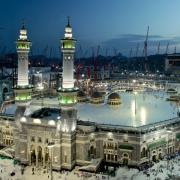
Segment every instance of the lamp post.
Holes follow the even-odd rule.
[[[167,129],[166,131],[168,135],[167,144],[167,168],[168,170],[169,162],[169,134],[173,132],[172,131],[171,129]]]
[[[136,110],[137,112],[136,105],[136,96],[137,92],[136,91],[134,92],[135,98],[135,116],[136,114]]]
[[[43,96],[44,98],[43,94],[44,86],[43,85],[39,87],[39,89],[41,92],[41,99],[42,97],[41,105],[43,109]]]
[[[50,151],[51,155],[50,160],[50,168],[51,172],[50,170],[51,174],[51,180],[53,180],[53,176],[52,167],[52,157],[53,159],[52,154],[52,149],[54,146],[54,142],[50,142],[49,144],[48,142],[48,147]]]

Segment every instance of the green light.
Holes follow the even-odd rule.
[[[63,42],[63,48],[67,48],[72,49],[70,48],[75,48],[75,42],[72,40],[66,40],[64,41]]]
[[[30,45],[26,43],[17,43],[17,49],[30,49]]]
[[[15,98],[16,101],[22,101],[31,100],[32,97],[29,95],[17,95]]]
[[[69,104],[76,103],[76,98],[75,100],[74,96],[60,96],[59,99],[60,104]]]
[[[73,103],[73,101],[71,100],[67,100],[68,105],[69,104]]]

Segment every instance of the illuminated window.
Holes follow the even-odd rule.
[[[108,160],[110,160],[110,156],[112,155],[108,154]]]
[[[67,155],[65,155],[65,163],[67,163]]]
[[[49,142],[47,138],[45,141],[45,143],[47,143],[48,145]]]
[[[38,140],[39,143],[43,142],[42,141],[41,137],[39,137]]]
[[[35,142],[35,137],[33,135],[31,138],[31,142]]]

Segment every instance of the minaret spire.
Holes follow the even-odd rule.
[[[22,19],[22,28],[20,29],[25,29],[25,21],[26,20]]]
[[[67,16],[68,22],[68,23],[67,27],[71,27],[70,24],[70,16]]]

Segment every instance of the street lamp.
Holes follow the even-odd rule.
[[[52,166],[52,159],[53,158],[52,155],[52,148],[54,147],[55,143],[53,142],[49,142],[47,147],[49,148],[51,155],[50,161],[51,159],[50,163],[51,163],[50,165],[51,169],[50,168],[51,172],[50,170],[51,174],[51,180],[53,180]]]
[[[43,109],[43,96],[44,98],[43,94],[44,86],[43,85],[39,87],[39,89],[41,92],[41,96],[42,100],[41,105]]]
[[[137,91],[134,92],[135,98],[135,116],[136,114],[136,97]]]
[[[167,144],[167,168],[168,170],[169,162],[169,134],[172,133],[172,129],[167,129],[166,131],[168,135]]]

